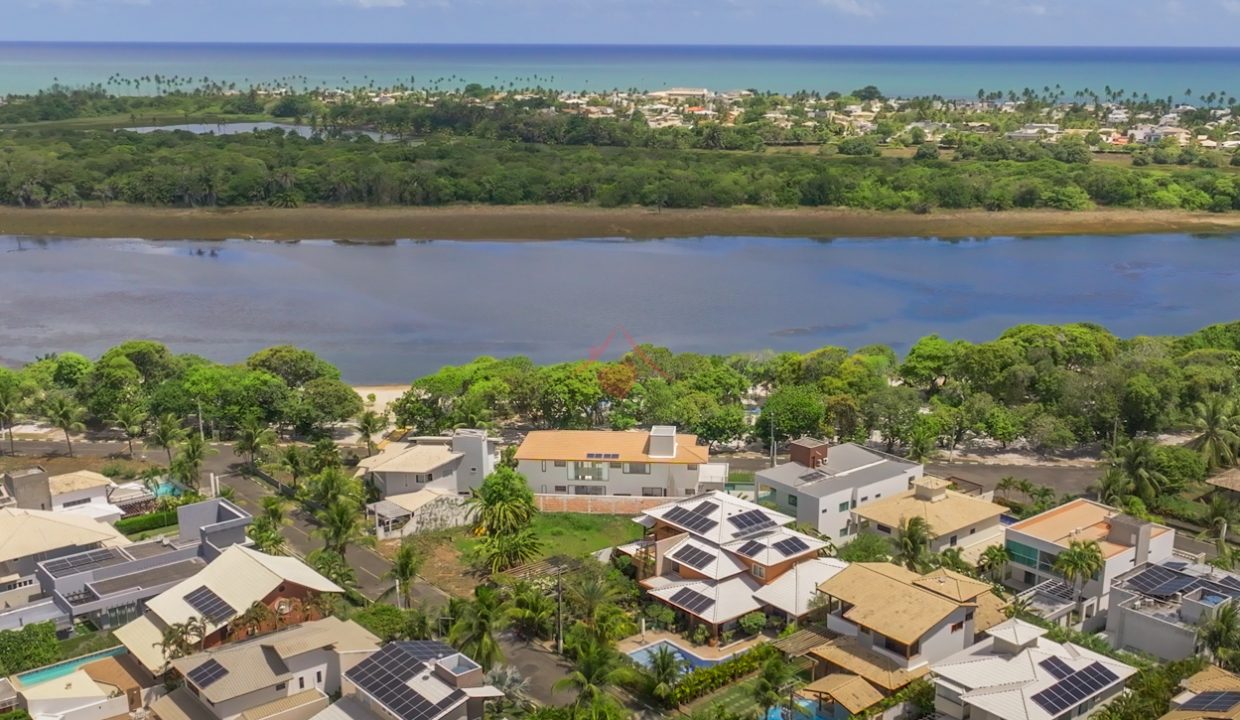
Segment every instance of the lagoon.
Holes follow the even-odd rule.
[[[47,352],[74,351],[94,355],[127,338],[148,337],[220,361],[237,361],[265,346],[286,342],[309,347],[340,367],[346,380],[357,383],[405,383],[440,366],[483,355],[527,355],[540,363],[620,355],[632,341],[706,353],[811,349],[829,344],[853,347],[880,341],[902,351],[923,334],[983,341],[1018,323],[1098,322],[1123,336],[1186,333],[1205,325],[1240,318],[1240,235],[1000,237],[953,241],[908,238],[827,240],[741,237],[705,237],[639,241],[605,239],[535,242],[425,241],[361,244],[316,240],[288,243],[236,240],[222,242],[0,237],[0,362],[19,365]]]

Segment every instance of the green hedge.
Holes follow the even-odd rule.
[[[18,708],[4,713],[0,713],[0,720],[30,720],[30,716],[25,709]]]
[[[177,524],[177,514],[175,510],[171,510],[145,514],[119,520],[114,524],[117,530],[126,534],[133,534],[165,527]]]
[[[53,663],[60,659],[60,646],[57,638],[54,622],[28,624],[20,630],[0,631],[0,676],[6,676]]]
[[[761,644],[744,653],[713,666],[695,670],[685,675],[674,687],[670,698],[677,704],[685,704],[720,689],[738,679],[756,671],[769,659],[779,655],[778,649],[769,644]]]

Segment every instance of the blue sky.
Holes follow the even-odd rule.
[[[370,42],[823,44],[1030,45],[1148,45],[1235,46],[1240,35],[1240,0],[0,0],[0,39],[10,40]]]

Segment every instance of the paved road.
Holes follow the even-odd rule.
[[[932,462],[926,465],[926,473],[942,477],[953,476],[982,485],[985,490],[994,490],[1000,478],[1012,476],[1018,479],[1027,479],[1036,484],[1053,488],[1057,494],[1085,495],[1092,484],[1096,482],[1102,472],[1097,468],[1059,467],[1024,465],[1000,465],[969,463]]]

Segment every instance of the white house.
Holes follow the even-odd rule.
[[[759,472],[755,476],[756,494],[759,500],[773,502],[779,510],[795,517],[798,522],[811,527],[840,544],[849,541],[860,528],[850,515],[858,506],[907,491],[924,473],[924,467],[851,443],[846,443],[831,447],[824,441],[803,437],[789,444],[790,461]]]
[[[465,495],[480,486],[484,478],[493,471],[498,461],[498,442],[481,430],[456,430],[451,436],[416,437],[388,444],[382,451],[359,461],[357,474],[365,479],[385,498],[432,488]]]
[[[1240,599],[1240,575],[1209,566],[1191,563],[1179,559],[1157,564],[1153,563],[1142,565],[1117,578],[1111,585],[1109,606],[1106,619],[1106,631],[1113,645],[1121,649],[1145,653],[1166,660],[1179,660],[1195,656],[1199,651],[1197,629],[1221,608]]]
[[[533,491],[542,494],[600,495],[658,497],[691,496],[710,490],[722,490],[727,477],[727,464],[710,463],[708,448],[698,444],[696,436],[678,433],[673,426],[654,426],[648,431],[535,431],[528,434],[516,452],[517,470],[526,477]]]
[[[933,664],[932,671],[936,689],[935,710],[939,717],[961,720],[1055,720],[1090,716],[1123,691],[1126,680],[1137,672],[1136,668],[1074,644],[1053,642],[1045,637],[1046,629],[1013,618],[990,629],[985,639],[957,654]]]

